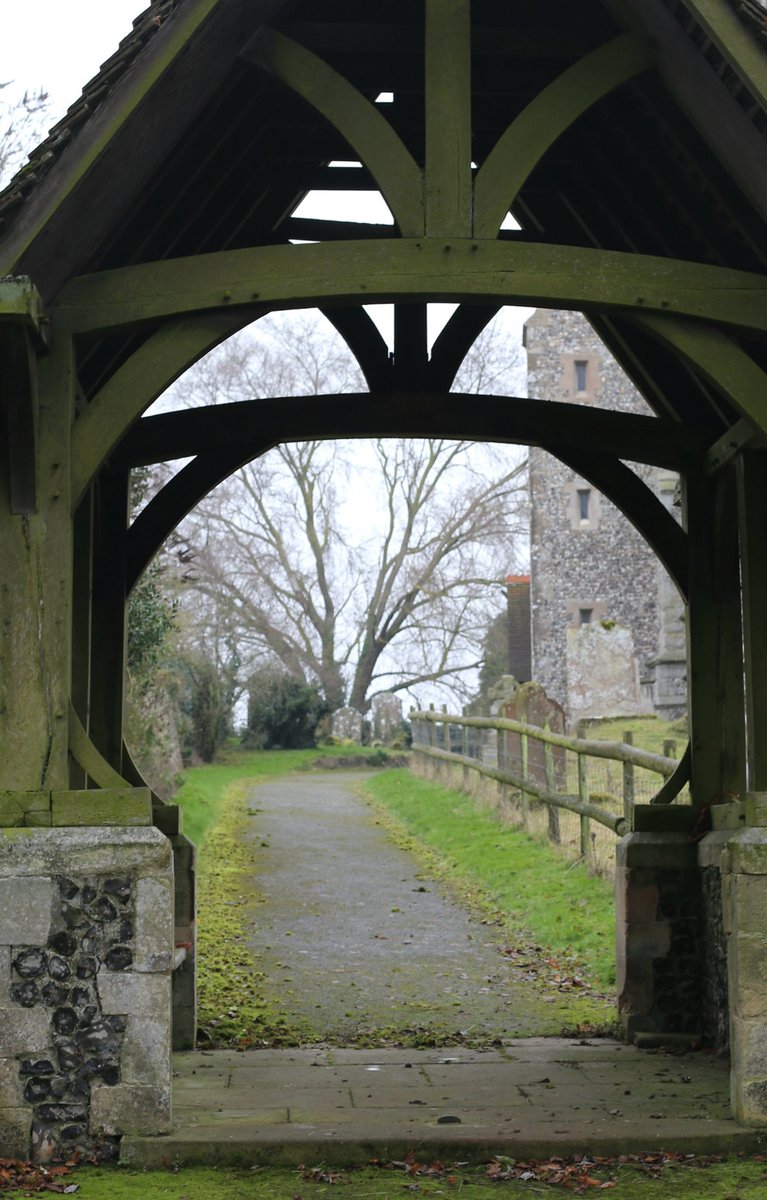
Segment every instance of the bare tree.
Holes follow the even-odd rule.
[[[279,446],[232,477],[201,505],[184,532],[195,549],[195,577],[185,607],[224,606],[228,625],[237,627],[240,658],[251,670],[268,662],[307,682],[317,681],[332,708],[347,702],[364,712],[378,691],[406,691],[441,683],[460,693],[470,692],[487,624],[503,602],[502,580],[515,560],[526,525],[526,462],[516,451],[436,438],[428,440],[386,439],[349,443],[312,442]],[[203,367],[198,381],[192,372],[183,385],[182,399],[229,401],[246,395],[359,389],[361,384],[344,348],[315,321],[302,320],[297,327],[269,327],[265,340],[237,341],[231,351],[221,348]],[[495,373],[493,364],[478,362],[476,372]],[[507,380],[515,365],[506,358]]]
[[[14,101],[6,100],[2,94],[9,82],[0,82],[0,188],[4,187],[14,173],[22,164],[24,157],[41,138],[43,131],[43,123],[48,105],[48,95],[42,88],[34,92],[25,92],[22,97]]]

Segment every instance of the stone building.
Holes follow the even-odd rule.
[[[642,537],[612,503],[584,479],[549,453],[535,447],[530,450],[532,676],[565,710],[572,724],[582,717],[620,716],[645,712],[679,716],[686,706],[686,653],[683,603],[670,579]],[[540,309],[526,322],[524,342],[528,358],[528,394],[544,401],[578,403],[651,416],[650,409],[581,314]],[[636,469],[674,513],[676,477],[655,467],[640,466]]]

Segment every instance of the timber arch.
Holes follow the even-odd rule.
[[[57,879],[81,889],[120,870],[136,918],[130,968],[120,979],[102,976],[101,1014],[129,1012],[151,1024],[155,1054],[141,1059],[129,1020],[121,1084],[91,1087],[89,1119],[114,1139],[141,1122],[159,1131],[169,1123],[170,986],[174,940],[193,944],[193,909],[182,893],[173,912],[171,845],[181,879],[191,856],[170,809],[153,802],[122,746],[125,596],[167,532],[217,480],[276,441],[288,438],[437,433],[546,446],[626,510],[657,551],[688,598],[692,810],[657,805],[621,847],[622,945],[621,1005],[627,1029],[660,1028],[679,995],[654,988],[653,965],[673,932],[663,914],[664,879],[715,880],[689,922],[687,979],[714,969],[701,950],[703,920],[727,927],[734,1110],[740,1120],[767,1125],[763,921],[767,897],[767,556],[765,548],[767,384],[767,69],[761,8],[728,0],[544,0],[533,7],[486,0],[385,0],[364,8],[330,0],[319,19],[311,0],[154,0],[114,56],[0,197],[0,404],[6,448],[0,463],[0,537],[5,572],[0,591],[0,812],[18,836],[0,843],[0,872],[25,946],[47,945],[61,908]],[[556,429],[537,400],[465,397],[449,391],[461,359],[499,306],[523,303],[582,310],[649,402],[654,418],[558,406]],[[370,391],[359,397],[284,398],[149,419],[141,415],[163,389],[206,351],[266,311],[319,305],[356,354]],[[392,214],[392,225],[294,216],[302,197],[324,189],[381,192]],[[129,531],[126,501],[130,467],[172,455],[195,456]],[[674,466],[684,479],[684,530],[680,530],[624,464],[626,460]],[[391,357],[363,306],[383,301],[395,304],[395,346]],[[425,306],[442,299],[460,306],[428,354]],[[638,939],[634,899],[640,869],[660,898]],[[193,1031],[193,971],[177,973],[177,1007]],[[22,1108],[5,1153],[28,1154],[29,1110]],[[39,1009],[33,1048],[19,1022],[13,1055],[41,1050],[48,1034]],[[715,830],[694,844],[689,826],[711,811]]]

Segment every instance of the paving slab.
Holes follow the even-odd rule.
[[[726,1062],[701,1053],[672,1054],[650,1053],[615,1042],[601,1041],[588,1046],[563,1039],[537,1039],[495,1052],[446,1054],[439,1050],[325,1050],[306,1053],[293,1050],[187,1053],[174,1056],[173,1128],[169,1136],[124,1138],[121,1161],[147,1166],[192,1163],[250,1166],[311,1164],[362,1165],[370,1159],[401,1159],[410,1151],[446,1161],[485,1161],[496,1155],[544,1157],[554,1154],[621,1154],[663,1149],[691,1153],[733,1153],[767,1148],[767,1137],[737,1124],[729,1114],[729,1070]],[[212,1084],[207,1107],[202,1101],[201,1078]]]

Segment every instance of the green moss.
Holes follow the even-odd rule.
[[[198,867],[198,1019],[200,1026],[215,1042],[242,1046],[295,1044],[301,1033],[267,997],[262,985],[264,978],[257,957],[247,945],[246,923],[260,900],[253,888],[253,857],[247,846],[243,831],[248,819],[246,796],[260,780],[248,777],[229,783],[216,800],[216,823],[208,831],[201,848]]]
[[[380,807],[390,829],[429,862],[429,868],[456,890],[464,901],[482,909],[484,916],[504,923],[510,942],[524,941],[547,948],[548,958],[570,973],[583,971],[605,989],[614,983],[615,920],[612,886],[602,878],[591,876],[580,863],[568,863],[545,844],[512,826],[501,824],[494,815],[478,808],[469,797],[403,771],[388,772],[367,782],[364,790]]]

